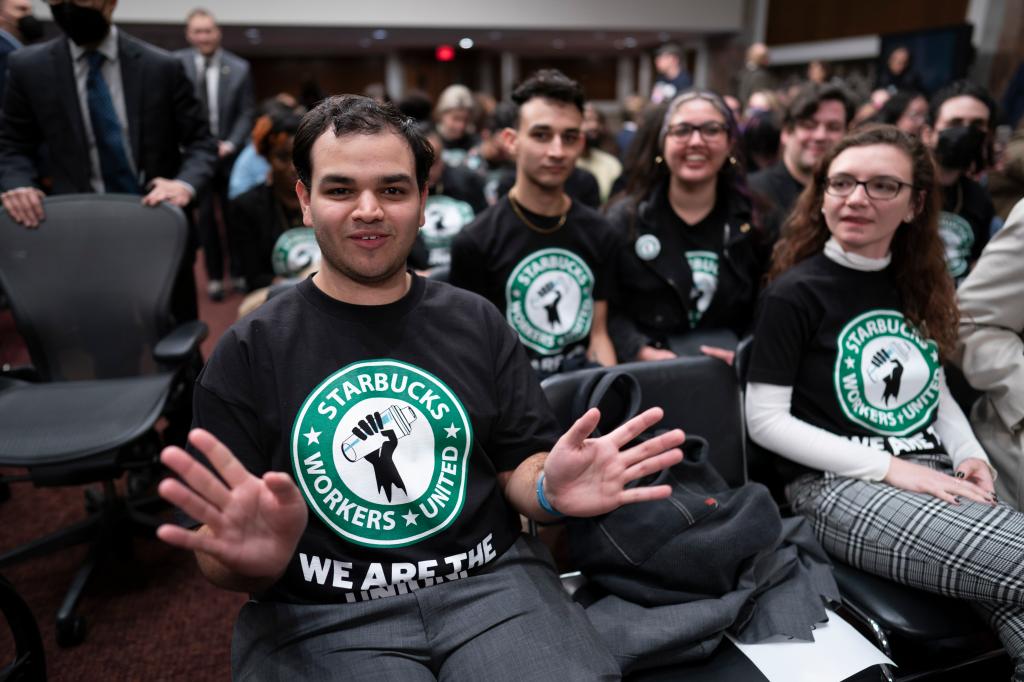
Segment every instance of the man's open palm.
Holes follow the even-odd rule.
[[[545,477],[544,486],[548,500],[560,512],[569,516],[588,517],[609,512],[624,504],[666,498],[672,493],[669,485],[625,487],[630,482],[669,467],[682,460],[682,452],[678,448],[686,438],[680,429],[672,430],[632,447],[622,450],[635,438],[661,420],[664,412],[659,408],[651,408],[623,424],[609,434],[599,438],[588,438],[600,420],[600,412],[593,408],[585,414],[562,436],[549,453],[544,466]]]
[[[277,578],[283,573],[294,552],[307,521],[307,507],[292,479],[283,472],[267,472],[261,479],[250,473],[219,440],[205,430],[195,429],[189,434],[190,442],[205,455],[221,477],[222,481],[185,451],[176,447],[168,447],[161,454],[162,462],[181,477],[181,481],[169,477],[159,484],[160,495],[203,524],[203,528],[194,532],[168,523],[160,527],[156,533],[165,542],[182,548],[207,553],[236,574],[256,578]]]

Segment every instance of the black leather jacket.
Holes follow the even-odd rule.
[[[627,199],[614,206],[607,217],[622,239],[616,270],[617,281],[611,301],[610,334],[621,362],[633,360],[642,346],[667,347],[667,337],[692,331],[688,315],[693,274],[685,256],[670,246],[678,243],[668,231],[673,223],[666,219],[672,209],[668,202],[666,185],[662,184],[640,203],[634,217],[633,202]],[[768,262],[768,250],[761,231],[753,222],[750,201],[735,190],[718,198],[726,202],[723,226],[723,242],[717,288],[708,309],[702,315],[696,329],[729,329],[739,337],[745,336],[752,322],[756,300]],[[636,239],[645,234],[655,235],[663,246],[660,252],[653,260],[643,260],[636,254]]]

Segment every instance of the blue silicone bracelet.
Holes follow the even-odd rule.
[[[553,516],[561,517],[566,515],[557,510],[549,503],[544,494],[543,489],[543,483],[545,474],[542,470],[537,480],[537,496],[538,502],[542,509]]]

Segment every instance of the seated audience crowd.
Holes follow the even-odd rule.
[[[0,188],[4,210],[26,229],[45,229],[44,196],[89,192],[135,194],[146,205],[169,202],[187,210],[193,234],[174,289],[173,314],[179,320],[197,319],[197,292],[191,264],[201,248],[209,299],[237,304],[234,291],[250,294],[196,381],[190,443],[169,443],[162,461],[177,475],[159,484],[160,493],[196,523],[161,527],[160,539],[197,553],[203,574],[220,587],[252,594],[237,623],[231,663],[239,680],[269,666],[318,679],[332,668],[392,679],[617,679],[621,667],[561,589],[543,546],[520,533],[520,515],[547,523],[563,516],[594,517],[672,492],[646,478],[679,462],[684,435],[675,427],[636,444],[662,417],[656,408],[595,439],[598,414],[588,410],[565,432],[557,425],[538,382],[570,370],[704,355],[733,366],[742,340],[749,339],[744,410],[751,440],[772,453],[790,512],[805,519],[827,555],[887,580],[971,602],[986,617],[1024,680],[1024,356],[1024,179],[1020,131],[1005,145],[993,144],[1001,110],[983,86],[960,79],[927,94],[906,47],[889,53],[870,97],[858,97],[824,62],[812,62],[806,82],[778,84],[763,44],[752,45],[732,92],[694,88],[677,44],[657,49],[655,88],[615,107],[587,100],[578,82],[549,68],[525,77],[505,103],[452,83],[436,97],[414,90],[392,104],[386,97],[334,96],[302,105],[288,92],[256,105],[248,62],[224,49],[213,14],[195,9],[186,20],[187,48],[171,55],[135,38],[113,24],[114,0],[48,1],[61,37],[9,52],[0,82]],[[424,642],[423,613],[436,624]]]

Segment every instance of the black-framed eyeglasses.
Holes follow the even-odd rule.
[[[826,178],[825,192],[836,197],[848,197],[853,193],[858,185],[863,186],[868,197],[873,199],[886,200],[895,198],[904,186],[913,188],[914,185],[889,176],[878,176],[861,181],[848,174],[839,174]]]
[[[704,141],[717,140],[726,134],[728,128],[722,123],[713,121],[709,121],[701,124],[679,123],[669,127],[666,134],[671,137],[679,139],[688,139],[692,134],[696,130]]]

